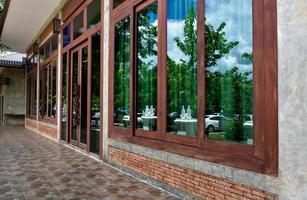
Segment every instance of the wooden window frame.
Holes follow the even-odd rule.
[[[198,134],[196,138],[188,138],[185,136],[171,136],[166,133],[167,121],[166,115],[167,105],[162,103],[167,101],[167,91],[166,87],[161,87],[167,83],[166,69],[167,30],[166,19],[166,6],[167,2],[163,0],[158,0],[158,22],[159,26],[158,41],[158,80],[158,88],[163,88],[157,91],[159,98],[157,115],[158,117],[158,134],[150,134],[147,137],[143,132],[136,131],[135,126],[136,93],[135,90],[136,86],[135,82],[136,76],[135,39],[136,31],[135,18],[136,10],[154,2],[153,0],[125,0],[123,3],[111,11],[110,28],[109,86],[109,96],[110,100],[109,109],[109,137],[117,140],[144,146],[151,148],[170,152],[198,159],[274,176],[278,176],[278,111],[277,88],[277,11],[276,0],[253,0],[253,13],[261,13],[253,16],[253,34],[254,64],[254,145],[246,145],[242,144],[208,140],[205,131],[204,119],[205,115],[205,70],[205,37],[198,37],[198,42],[197,46],[198,50],[198,87],[197,91],[198,95],[197,101],[198,107],[197,115],[198,122],[197,124]],[[113,101],[114,95],[114,38],[115,24],[130,15],[130,120],[130,128],[117,127],[113,125],[114,105]],[[198,36],[203,36],[205,32],[203,24],[204,22],[204,9],[205,5],[204,0],[197,0],[198,32]],[[111,7],[114,0],[110,0]]]
[[[37,113],[37,107],[36,103],[34,106],[34,99],[35,97],[37,101],[37,65],[30,69],[32,70],[27,71],[26,75],[27,83],[27,91],[26,89],[27,95],[27,100],[26,109],[27,113],[26,114],[27,118],[34,119],[36,119]],[[34,61],[36,55],[32,55],[31,57],[27,59],[29,64],[33,65]],[[33,107],[35,106],[36,108],[36,112],[33,112]],[[35,84],[33,86],[33,80]],[[33,96],[34,93],[34,98]]]
[[[49,61],[48,63],[44,62],[43,63],[45,64],[40,65],[39,70],[39,72],[47,69],[46,79],[46,83],[42,83],[45,84],[46,84],[46,90],[45,94],[46,98],[46,114],[44,115],[41,114],[41,112],[38,112],[38,117],[39,121],[43,121],[47,123],[55,124],[56,126],[57,122],[57,116],[53,117],[49,117],[48,114],[49,99],[48,97],[50,90],[50,84],[49,80],[50,76],[49,77],[50,69],[54,64],[52,63],[55,62],[56,62],[55,66],[54,66],[55,74],[57,74],[57,57],[58,56],[54,55],[50,57],[45,61]],[[56,80],[55,91],[56,97],[58,88],[57,83],[58,78],[56,75]],[[41,99],[41,98],[40,91],[39,93],[39,103]],[[39,91],[42,89],[40,83],[39,85]],[[39,83],[41,80],[41,76],[39,76]],[[57,105],[56,101],[55,104]],[[40,104],[39,107],[40,109]],[[57,115],[57,110],[56,113]],[[42,73],[38,73],[40,74]],[[52,83],[51,84],[52,86]]]
[[[70,138],[71,128],[68,120],[71,114],[69,109],[71,98],[71,89],[70,87],[71,77],[70,73],[72,72],[71,65],[71,52],[73,51],[85,42],[87,42],[89,63],[88,64],[88,71],[89,69],[88,77],[88,81],[92,80],[91,79],[91,75],[92,63],[91,59],[92,53],[92,37],[95,33],[100,32],[101,34],[101,39],[100,43],[101,49],[100,54],[100,93],[101,97],[100,102],[100,111],[103,111],[103,48],[103,23],[104,17],[103,13],[104,9],[104,2],[101,0],[101,16],[100,21],[95,26],[88,28],[87,25],[87,8],[94,0],[86,0],[74,9],[74,5],[70,4],[68,6],[72,8],[66,8],[72,12],[67,13],[64,21],[61,27],[61,35],[63,35],[63,30],[69,25],[71,30],[70,35],[70,43],[63,47],[63,37],[61,43],[61,58],[66,52],[67,56],[67,89],[66,93],[67,97],[67,115],[66,140],[62,142],[70,143]],[[73,20],[83,11],[83,26],[84,30],[83,34],[73,40]],[[100,151],[99,158],[103,160],[103,139],[102,135],[103,123],[103,115],[101,115],[100,144]],[[63,106],[62,97],[63,90],[62,85],[63,77],[63,73],[61,73],[60,84],[60,90],[61,94],[60,103],[60,109]],[[90,140],[91,139],[87,138],[88,146],[85,150],[90,154]],[[88,102],[90,98],[89,93],[91,89],[90,83],[87,87],[88,93]],[[88,118],[87,128],[90,132],[90,119]],[[90,102],[87,106],[87,112],[90,108]],[[62,121],[62,115],[60,115],[60,121]],[[62,129],[62,127],[59,128]]]

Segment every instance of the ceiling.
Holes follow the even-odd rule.
[[[24,53],[35,37],[50,18],[54,11],[56,10],[63,0],[11,0],[8,11],[5,21],[1,37],[1,43],[9,47],[14,51],[20,52]]]

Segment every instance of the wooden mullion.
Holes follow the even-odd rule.
[[[90,142],[91,126],[91,106],[92,84],[92,57],[92,38],[93,37],[89,36],[88,41],[88,61],[87,78],[87,83],[88,81],[87,88],[87,126],[87,151],[90,152],[90,148],[91,140]]]
[[[135,63],[136,63],[134,55],[135,45],[135,37],[134,39],[135,33],[135,18],[134,9],[132,8],[128,10],[130,10],[130,135],[132,136],[134,135],[134,131],[136,126],[135,121],[136,123],[135,117],[136,119],[136,114],[135,110],[136,106],[136,94],[135,90],[136,86],[136,82],[135,80],[136,76]]]
[[[264,142],[263,131],[264,123],[263,119],[263,115],[266,111],[263,105],[264,102],[262,101],[263,97],[263,89],[265,89],[264,82],[265,72],[264,67],[264,50],[263,52],[264,44],[264,40],[263,36],[264,28],[264,20],[263,15],[257,15],[254,13],[258,12],[263,13],[263,0],[259,0],[257,1],[253,1],[253,81],[254,87],[253,96],[254,94],[253,101],[253,109],[254,113],[253,118],[253,126],[254,142],[255,150],[254,155],[260,159],[264,159],[263,148]]]
[[[197,117],[197,127],[198,133],[197,137],[198,143],[198,147],[202,147],[204,145],[205,135],[205,84],[205,30],[205,25],[204,27],[205,21],[204,22],[205,16],[205,4],[204,0],[198,0],[197,3],[197,58],[198,56],[197,63]]]
[[[159,28],[158,35],[158,69],[159,76],[158,87],[158,95],[160,100],[159,103],[159,112],[158,121],[160,125],[159,127],[160,137],[162,140],[166,137],[167,127],[167,72],[167,18],[167,2],[163,0],[158,0],[159,7],[158,12],[158,30]]]

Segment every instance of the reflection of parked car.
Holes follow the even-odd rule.
[[[124,116],[127,115],[129,115],[129,113],[128,109],[122,108],[117,108],[114,113],[114,117],[115,121],[120,121],[124,120]]]
[[[206,132],[209,133],[210,133],[214,131],[222,131],[223,123],[225,121],[229,121],[229,119],[223,116],[211,115],[206,115],[205,122],[206,128]]]

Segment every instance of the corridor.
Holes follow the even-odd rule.
[[[38,199],[53,199],[57,200],[64,199],[84,199],[88,200],[93,199],[121,199],[128,200],[145,199],[166,200],[176,199],[176,197],[140,181],[108,166],[94,160],[63,145],[31,132],[20,126],[0,126],[0,200],[23,199],[27,199],[31,200]]]

